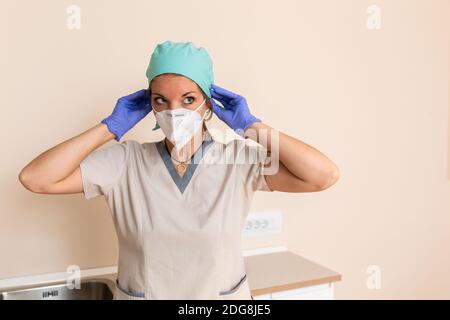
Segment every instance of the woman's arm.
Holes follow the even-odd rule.
[[[301,141],[273,129],[251,114],[246,99],[242,96],[219,86],[213,84],[210,90],[212,99],[210,101],[213,112],[230,127],[241,135],[246,136],[259,143],[272,153],[271,134],[274,132],[278,133],[279,139],[279,148],[277,148],[280,154],[273,154],[271,159],[278,161],[279,167],[277,173],[273,174],[265,174],[266,181],[270,189],[285,192],[311,192],[323,190],[334,184],[339,179],[339,171],[336,165],[324,155],[314,148]],[[213,99],[218,100],[226,109],[222,109]]]
[[[19,175],[20,182],[29,190],[33,192],[51,194],[78,193],[83,192],[83,187],[79,165],[90,153],[115,137],[108,129],[107,124],[99,123],[99,124],[84,132],[61,143],[42,153],[23,168]]]
[[[265,175],[268,186],[273,190],[288,192],[311,192],[324,190],[334,184],[339,178],[339,169],[334,163],[318,150],[303,142],[290,136],[278,131],[279,142],[278,155],[272,153],[271,135],[276,130],[261,122],[255,122],[246,129],[244,135],[259,143],[271,152],[274,160],[279,160],[279,169],[276,174],[270,175]]]
[[[81,174],[80,163],[93,151],[112,139],[119,141],[122,136],[151,111],[151,107],[149,103],[148,89],[142,89],[130,94],[119,98],[111,115],[102,120],[99,124],[84,132],[70,139],[65,141],[42,153],[23,168],[19,175],[19,180],[28,190],[38,193],[52,194],[79,193],[83,191],[83,183]]]

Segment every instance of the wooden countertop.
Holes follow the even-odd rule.
[[[247,274],[252,296],[267,294],[277,292],[339,281],[342,279],[341,275],[327,268],[293,253],[289,251],[282,251],[273,253],[263,254],[244,257],[245,261]]]

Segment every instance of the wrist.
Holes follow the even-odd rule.
[[[254,128],[256,124],[263,122],[260,119],[255,117],[256,116],[251,115],[251,117],[247,120],[245,125],[244,126],[243,131],[245,132],[246,130],[250,128]]]
[[[107,135],[112,138],[119,142],[122,135],[114,129],[114,124],[112,123],[113,121],[109,116],[101,121],[102,124],[104,124],[107,130]]]
[[[98,125],[100,128],[102,139],[104,143],[108,142],[113,139],[115,139],[115,135],[109,131],[108,126],[104,123],[100,122]]]
[[[256,123],[261,123],[261,120],[253,116],[250,117],[252,118],[247,119],[247,121],[243,124],[238,127],[234,128],[233,128],[236,133],[242,137],[246,138],[245,137],[245,132],[250,128],[254,127]]]
[[[262,121],[258,119],[259,120],[254,122],[246,128],[243,133],[244,137],[248,137],[257,134],[259,129],[267,128],[266,127],[266,126]]]

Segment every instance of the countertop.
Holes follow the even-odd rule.
[[[342,279],[341,275],[325,267],[303,257],[288,251],[255,255],[245,257],[245,261],[249,284],[252,296],[260,295],[300,288],[328,283],[339,281]]]

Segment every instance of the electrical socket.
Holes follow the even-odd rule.
[[[278,210],[273,211],[268,211],[256,212],[248,214],[242,234],[243,237],[247,237],[269,235],[281,233],[282,229],[282,212]]]

